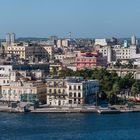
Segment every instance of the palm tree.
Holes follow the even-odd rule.
[[[135,99],[136,99],[136,97],[140,92],[140,82],[138,81],[137,81],[132,85],[131,92]]]
[[[130,59],[128,62],[127,67],[131,69],[134,68],[134,64],[135,60],[134,59]]]

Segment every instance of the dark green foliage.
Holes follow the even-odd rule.
[[[59,71],[59,76],[61,77],[74,76],[75,74],[73,70],[66,68],[63,69]]]
[[[140,93],[140,81],[136,81],[132,86],[131,91],[132,95],[135,96]]]

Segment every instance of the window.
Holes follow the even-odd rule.
[[[70,92],[69,95],[69,97],[72,97],[72,92]]]
[[[72,89],[70,85],[69,88],[70,91]]]
[[[78,93],[78,97],[80,98],[81,97],[81,93]]]
[[[65,93],[65,89],[63,89],[63,93]]]
[[[61,91],[62,90],[58,89],[58,93],[61,93]]]
[[[72,104],[72,100],[69,100],[69,104]]]
[[[53,90],[49,89],[49,93],[53,92],[51,91]]]
[[[74,97],[76,97],[76,93],[74,93]]]
[[[74,90],[76,90],[76,86],[74,84]]]
[[[78,104],[82,103],[81,102],[80,98],[79,100],[78,98]]]
[[[78,86],[78,90],[81,90],[81,88],[82,87]]]

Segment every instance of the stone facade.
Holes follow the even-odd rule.
[[[50,106],[74,106],[88,104],[93,103],[95,98],[96,93],[99,91],[99,82],[96,80],[91,80],[85,81],[83,78],[79,77],[68,77],[65,79],[46,79],[47,97],[47,104]]]

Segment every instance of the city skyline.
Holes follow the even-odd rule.
[[[31,0],[30,1],[26,0],[22,1],[14,0],[12,1],[8,0],[4,0],[0,2],[1,7],[0,10],[1,21],[0,32],[0,38],[5,38],[5,34],[8,32],[15,32],[18,37],[47,37],[51,35],[57,35],[61,37],[68,37],[68,33],[72,31],[72,37],[77,38],[81,37],[90,38],[98,38],[115,36],[118,37],[128,37],[134,34],[140,38],[139,27],[140,21],[138,15],[140,12],[139,5],[140,7],[140,0],[135,0],[135,2],[131,0],[125,0],[123,1],[119,0],[115,1],[111,0],[106,1],[100,0],[78,0],[74,1],[74,0],[69,1],[61,0],[60,1],[54,0],[42,0],[41,2],[38,0],[37,1]]]

